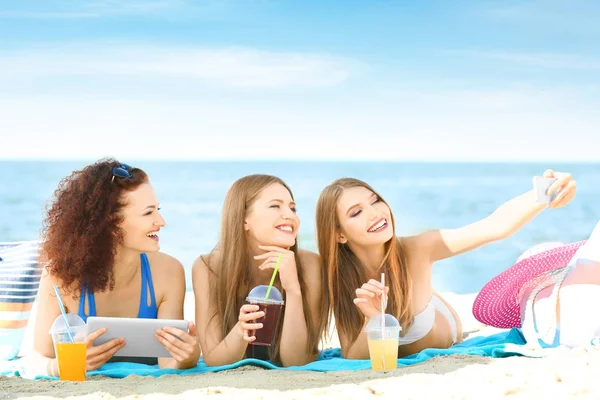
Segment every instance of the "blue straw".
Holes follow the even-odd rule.
[[[74,343],[74,339],[71,333],[65,309],[60,295],[59,290],[57,285],[54,285],[54,290],[56,294],[59,307],[65,323],[67,329],[67,333],[72,343]]]

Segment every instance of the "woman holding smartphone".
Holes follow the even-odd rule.
[[[354,359],[368,359],[369,355],[366,336],[363,329],[368,319],[381,312],[381,296],[385,296],[386,312],[396,317],[403,328],[398,351],[400,357],[416,353],[426,348],[446,348],[461,341],[462,327],[457,313],[432,288],[432,263],[481,247],[488,243],[504,239],[515,233],[546,208],[560,208],[569,203],[575,195],[576,184],[569,174],[548,171],[543,175],[557,179],[547,191],[556,195],[550,204],[538,203],[534,189],[508,201],[486,218],[461,228],[433,230],[413,236],[396,236],[396,228],[391,208],[376,191],[366,183],[352,178],[339,179],[325,188],[319,198],[316,212],[318,247],[324,265],[329,302],[338,332],[344,357]],[[379,279],[383,271],[389,286],[382,287]]]

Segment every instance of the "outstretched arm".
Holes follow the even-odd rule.
[[[320,261],[319,256],[314,253],[300,250],[300,254],[305,280],[307,284],[306,291],[302,293],[298,287],[297,291],[286,292],[286,297],[287,303],[285,307],[285,313],[283,317],[283,324],[280,348],[280,355],[283,366],[303,365],[316,360],[317,354],[316,348],[313,350],[308,348],[308,344],[310,335],[306,322],[305,313],[308,311],[303,309],[303,295],[307,298],[307,306],[309,307],[312,318],[312,325],[315,330],[318,325],[318,315],[321,296]]]
[[[547,170],[543,176],[557,178],[556,182],[547,190],[549,194],[557,192],[555,199],[548,205],[536,202],[535,192],[531,190],[508,201],[499,207],[489,216],[472,224],[456,229],[445,229],[426,232],[416,238],[420,245],[430,256],[430,261],[433,262],[454,256],[480,247],[488,243],[506,238],[514,234],[532,220],[546,208],[561,208],[570,202],[576,194],[576,181],[572,179],[570,174]]]

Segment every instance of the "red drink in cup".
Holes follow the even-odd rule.
[[[273,341],[280,317],[282,308],[284,304],[280,291],[272,286],[270,292],[268,285],[260,285],[251,290],[246,299],[249,304],[255,304],[259,306],[259,311],[265,312],[264,316],[252,322],[255,323],[263,323],[263,328],[249,332],[249,336],[254,336],[257,338],[251,345],[271,346]]]

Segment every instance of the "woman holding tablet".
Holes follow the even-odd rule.
[[[326,313],[321,310],[320,262],[317,254],[298,249],[297,237],[299,225],[295,202],[290,189],[281,179],[267,175],[250,175],[237,180],[228,191],[223,205],[220,241],[211,253],[200,257],[195,261],[192,273],[199,338],[205,363],[211,366],[234,363],[246,357],[267,359],[285,366],[302,365],[315,360],[318,352],[318,342],[324,327]],[[273,285],[283,294],[284,305],[277,323],[273,324],[274,336],[270,346],[252,345],[260,329],[271,329],[271,323],[252,322],[266,315],[257,305],[247,304],[245,299],[253,287],[269,284],[275,268],[279,268]]]
[[[171,256],[159,252],[159,230],[165,226],[154,190],[145,171],[106,158],[73,173],[61,181],[44,221],[42,258],[48,263],[40,282],[38,308],[35,324],[34,343],[35,355],[45,359],[46,374],[56,376],[58,371],[52,339],[48,333],[53,321],[61,313],[52,286],[58,285],[67,312],[77,313],[84,321],[90,316],[166,319],[182,319],[185,290],[184,270],[180,262]],[[172,358],[158,358],[159,367],[186,369],[196,366],[200,355],[195,326],[190,324],[189,333],[170,327],[157,331],[155,337],[168,351]],[[120,349],[127,345],[121,337],[96,346],[92,343],[107,330],[101,329],[90,333],[87,338],[87,370],[97,369],[106,362]]]

